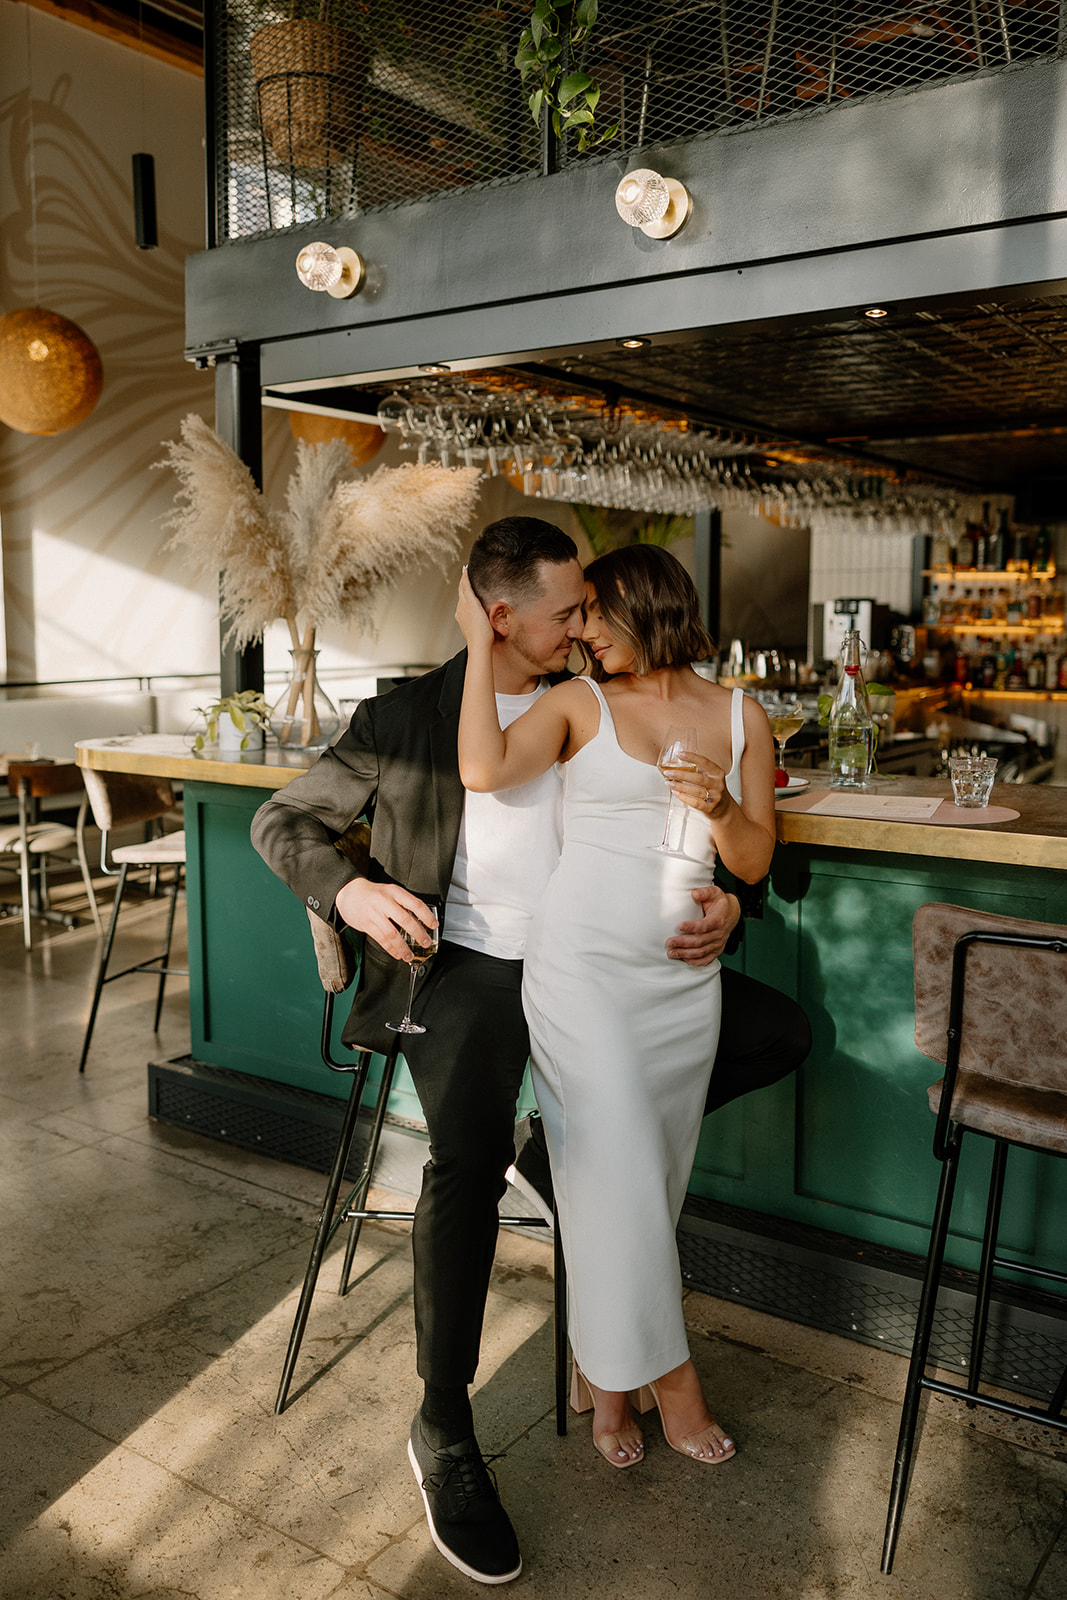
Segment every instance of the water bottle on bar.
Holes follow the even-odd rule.
[[[858,630],[852,629],[845,633],[841,649],[841,670],[829,723],[829,751],[832,788],[857,790],[865,788],[872,764],[873,742],[873,719],[862,669],[864,651]]]

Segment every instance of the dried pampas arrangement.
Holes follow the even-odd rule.
[[[326,622],[348,622],[374,636],[377,600],[407,572],[429,561],[441,567],[458,552],[460,536],[474,511],[480,474],[477,469],[414,464],[377,470],[367,478],[354,477],[351,454],[343,439],[317,445],[297,442],[298,465],[288,484],[285,511],[271,510],[244,463],[197,414],[184,418],[181,442],[169,441],[160,467],[170,467],[181,481],[173,511],[163,524],[172,533],[167,547],[183,549],[198,572],[221,572],[221,602],[230,624],[225,638],[241,647],[260,637],[269,623],[280,617],[288,624],[296,662],[303,663],[303,673],[294,677],[287,716],[294,719],[302,699],[304,743],[313,742],[314,649],[316,629]]]

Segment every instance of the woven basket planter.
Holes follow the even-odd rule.
[[[249,44],[263,132],[279,161],[296,166],[318,166],[348,158],[358,138],[363,91],[371,54],[355,32],[323,22],[307,19],[272,23],[255,32]]]

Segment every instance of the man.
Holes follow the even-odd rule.
[[[359,983],[343,1040],[387,1051],[394,1040],[385,1025],[400,1018],[408,994],[406,930],[416,938],[433,919],[423,896],[444,902],[442,947],[417,984],[414,1015],[427,1031],[404,1037],[404,1052],[426,1119],[430,1145],[413,1231],[417,1367],[425,1388],[409,1441],[409,1459],[421,1488],[433,1542],[454,1566],[479,1582],[507,1582],[522,1570],[517,1540],[478,1450],[468,1392],[475,1373],[505,1173],[514,1159],[515,1107],[529,1051],[521,1000],[522,957],[527,925],[559,854],[559,781],[553,769],[533,783],[500,795],[465,795],[459,779],[456,741],[466,656],[464,651],[444,666],[359,706],[348,731],[316,764],[261,807],[252,824],[252,842],[272,868],[315,913],[365,935]],[[491,524],[474,544],[467,570],[494,627],[494,674],[500,714],[505,726],[545,691],[545,678],[564,672],[572,644],[582,634],[585,587],[575,545],[558,527],[518,516]],[[741,913],[735,898],[710,885],[699,894],[701,918],[680,925],[667,954],[703,964],[716,958]],[[363,816],[372,824],[370,875],[363,877],[333,845]]]

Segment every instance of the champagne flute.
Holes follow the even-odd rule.
[[[772,734],[778,749],[778,770],[784,773],[784,749],[788,739],[802,728],[805,719],[802,705],[796,700],[778,698],[764,702]]]
[[[671,788],[667,770],[682,768],[691,771],[697,770],[692,762],[684,759],[686,752],[697,752],[697,729],[680,725],[670,725],[657,759],[657,765],[668,786],[669,796],[668,810],[662,842],[650,848],[668,855],[685,857],[684,848],[688,809]],[[680,813],[677,848],[671,843],[672,832]]]
[[[403,928],[399,929],[411,952],[409,959],[409,993],[404,1019],[398,1023],[385,1023],[390,1031],[407,1034],[420,1034],[426,1031],[425,1027],[412,1021],[411,1014],[414,992],[415,981],[423,966],[439,949],[440,902],[430,897],[423,898],[435,918],[433,926],[420,925],[419,936],[414,935]]]

